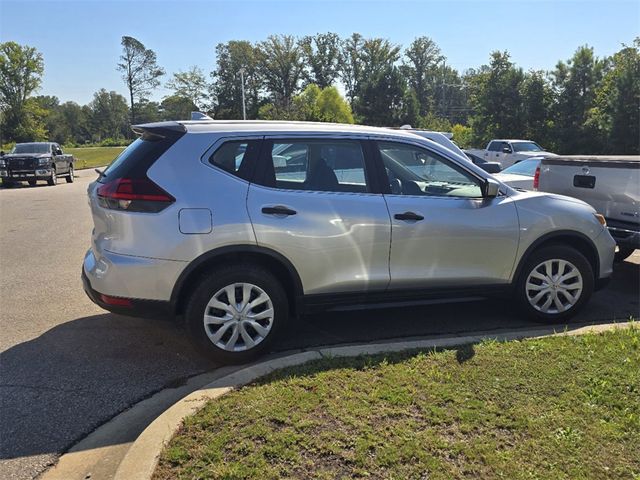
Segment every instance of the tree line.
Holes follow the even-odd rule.
[[[45,69],[42,55],[33,48],[12,42],[0,43],[0,68],[1,142],[47,139],[65,144],[117,143],[131,136],[129,125],[162,120],[189,119],[191,110],[205,111],[215,119],[243,119],[243,88],[247,118],[323,121],[389,126],[409,124],[415,127],[452,132],[461,146],[483,146],[490,138],[529,138],[558,153],[587,153],[640,154],[640,37],[608,57],[598,57],[590,46],[580,46],[570,59],[559,61],[552,71],[525,71],[515,64],[507,51],[492,51],[487,64],[461,72],[450,66],[437,44],[429,37],[417,37],[406,49],[383,38],[365,38],[356,32],[345,39],[331,32],[298,38],[288,35],[273,35],[258,43],[238,39],[216,45],[214,69],[208,74],[197,66],[168,75],[158,63],[156,53],[134,37],[122,37],[122,54],[116,65],[129,94],[129,99],[113,91],[98,90],[89,104],[83,106],[51,96],[36,96]],[[171,92],[158,103],[148,99],[161,84]]]

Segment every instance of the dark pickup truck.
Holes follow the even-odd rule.
[[[17,143],[9,154],[1,154],[0,159],[0,177],[4,186],[11,186],[17,182],[26,181],[33,187],[38,180],[44,180],[50,185],[56,185],[58,177],[64,177],[68,183],[72,183],[74,179],[74,157],[69,154],[64,154],[58,143],[47,142]]]

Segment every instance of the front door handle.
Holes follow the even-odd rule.
[[[421,215],[417,214],[413,212],[407,211],[409,212],[399,213],[394,215],[394,218],[398,220],[406,220],[419,221],[424,219],[425,218]]]
[[[276,215],[283,215],[288,216],[297,214],[296,211],[284,206],[275,206],[271,207],[263,207],[261,211],[265,214]]]

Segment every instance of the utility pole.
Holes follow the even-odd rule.
[[[239,72],[241,76],[241,84],[242,98],[242,102],[243,120],[246,120],[246,109],[245,98],[245,94],[244,77],[245,69],[244,67],[239,69]]]

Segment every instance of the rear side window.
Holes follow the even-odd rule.
[[[239,141],[230,141],[224,142],[221,146],[216,149],[209,159],[210,164],[238,177],[249,181],[253,172],[254,160],[257,158],[260,141],[256,140],[241,140]]]
[[[302,140],[295,140],[276,140],[266,142],[261,160],[264,164],[264,178],[259,182],[267,186],[285,189],[336,192],[342,192],[365,193],[370,191],[366,176],[364,155],[360,141],[331,139],[325,140],[316,139]]]
[[[489,143],[488,151],[501,151],[501,143],[499,142],[493,141]]]

